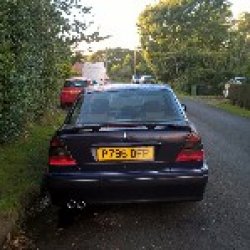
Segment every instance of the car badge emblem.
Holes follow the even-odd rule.
[[[124,136],[123,136],[125,140],[127,138],[127,134],[128,133],[124,132]]]

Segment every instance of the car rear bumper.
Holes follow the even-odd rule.
[[[60,98],[60,102],[61,106],[63,106],[72,105],[74,102],[76,98]]]
[[[61,94],[60,97],[60,101],[61,105],[65,105],[64,106],[68,105],[72,105],[75,101],[77,98],[77,96],[80,94],[71,94],[65,93],[67,94]]]
[[[199,170],[201,171],[183,172],[179,172],[172,173],[168,172],[152,171],[140,173],[133,172],[109,173],[102,172],[94,173],[54,174],[46,174],[44,180],[44,185],[51,197],[53,204],[61,206],[72,200],[79,202],[83,201],[86,203],[122,203],[135,202],[158,201],[173,201],[196,200],[202,200],[206,184],[208,179],[207,170]]]

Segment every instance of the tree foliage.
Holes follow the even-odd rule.
[[[246,31],[250,31],[249,30],[246,22],[240,22],[237,29],[232,29],[233,25],[229,2],[225,0],[161,0],[157,4],[149,6],[142,12],[138,20],[138,24],[143,52],[144,57],[156,75],[161,79],[165,81],[180,82],[184,85],[202,83],[216,85],[234,73],[233,67],[246,56],[246,50],[250,50],[246,46]],[[242,53],[241,59],[237,54]],[[243,71],[238,70],[239,74]]]
[[[20,0],[16,1],[12,0],[1,0],[0,17],[0,115],[0,142],[6,141],[20,134],[29,122],[31,122],[43,115],[53,104],[57,100],[58,88],[58,80],[66,77],[69,73],[70,66],[71,47],[76,43],[83,40],[90,42],[100,38],[98,33],[89,34],[86,32],[91,23],[82,21],[90,11],[90,9],[78,4],[78,0]],[[73,17],[72,13],[79,13]]]
[[[123,80],[127,81],[130,80],[133,74],[135,69],[134,68],[136,65],[136,72],[139,74],[149,74],[151,71],[147,65],[147,64],[142,56],[141,51],[136,51],[136,56],[134,50],[127,49],[117,47],[119,48],[108,48],[105,50],[100,50],[90,55],[87,59],[88,60],[92,62],[103,61],[107,62],[107,70],[108,74],[112,79],[117,80]]]
[[[230,43],[231,51],[230,49],[229,60],[229,64],[230,70],[234,75],[238,75],[247,76],[250,78],[250,13],[245,12],[240,15],[239,19],[234,21],[234,24],[230,31],[231,38]]]

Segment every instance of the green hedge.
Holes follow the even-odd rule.
[[[70,45],[61,34],[63,27],[67,24],[62,15],[51,1],[47,0],[23,0],[15,1],[1,0],[1,14],[3,14],[0,19],[0,121],[0,143],[8,142],[23,134],[26,129],[28,124],[38,120],[53,104],[58,98],[58,79],[63,79],[66,73],[64,71],[65,65],[69,64],[71,52]]]
[[[1,0],[0,15],[0,144],[13,140],[18,136],[23,134],[29,124],[39,120],[54,104],[58,99],[59,79],[66,79],[70,74],[72,50],[80,41],[92,42],[90,41],[100,41],[106,37],[100,37],[99,32],[86,32],[91,24],[85,16],[90,14],[90,8],[76,0]]]
[[[232,104],[237,105],[244,108],[249,109],[250,109],[250,84],[244,84],[240,85],[232,84],[229,89],[229,98]]]
[[[4,85],[3,94],[4,98],[1,98],[0,133],[0,143],[6,142],[13,139],[18,136],[23,134],[28,124],[32,123],[39,120],[48,110],[55,106],[58,101],[59,90],[61,84],[57,79],[49,78],[44,78],[44,79],[33,77],[16,77],[18,76],[9,78]]]

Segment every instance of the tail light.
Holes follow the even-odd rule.
[[[75,160],[67,149],[66,145],[57,137],[53,137],[50,143],[49,161],[49,165],[52,166],[58,166],[62,167],[69,166],[74,166],[77,164]]]
[[[69,90],[68,92],[71,94],[78,94],[83,90]]]
[[[192,133],[187,136],[186,141],[184,147],[178,155],[177,154],[176,162],[202,162],[204,159],[204,152],[203,147],[201,143],[201,139],[200,136],[195,133]]]

